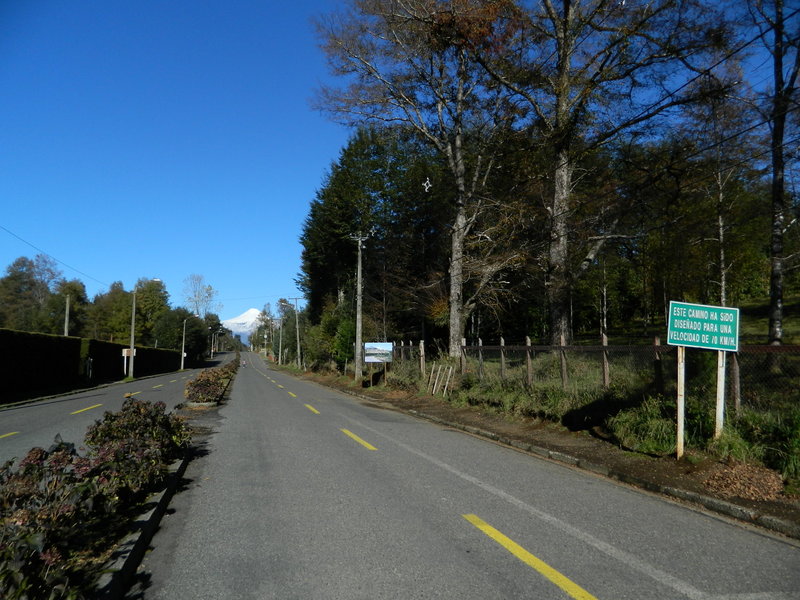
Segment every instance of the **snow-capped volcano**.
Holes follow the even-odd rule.
[[[240,315],[233,318],[221,321],[223,326],[233,332],[234,335],[240,335],[243,342],[247,343],[249,335],[257,328],[259,318],[262,312],[255,308],[251,308]]]

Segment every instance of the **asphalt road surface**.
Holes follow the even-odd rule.
[[[189,464],[185,489],[176,495],[128,596],[140,600],[428,598],[659,600],[800,600],[800,545],[567,467],[392,411],[274,371],[252,354],[236,378],[229,403],[207,417],[215,430],[206,443],[207,453]]]
[[[184,400],[183,392],[186,380],[194,378],[200,369],[195,369],[139,379],[129,382],[121,382],[80,392],[7,407],[0,407],[0,462],[23,458],[31,448],[38,446],[47,449],[53,444],[56,435],[60,435],[63,441],[73,443],[80,448],[89,425],[102,418],[105,411],[119,411],[127,393],[153,402],[164,401],[169,411]],[[231,359],[231,354],[221,357],[218,362]]]

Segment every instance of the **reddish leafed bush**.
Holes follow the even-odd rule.
[[[102,545],[113,543],[114,525],[120,526],[118,517],[130,509],[162,480],[168,466],[190,442],[189,430],[177,416],[166,414],[164,404],[128,399],[118,413],[108,412],[90,428],[86,437],[87,455],[79,455],[72,444],[65,443],[58,437],[51,449],[34,448],[13,469],[13,460],[0,466],[0,598],[6,600],[79,599],[89,596],[97,574],[97,566],[86,558],[102,551]]]
[[[220,402],[230,382],[236,374],[239,364],[239,360],[234,360],[221,367],[204,370],[194,379],[187,382],[184,394],[188,402],[199,403],[216,403]]]

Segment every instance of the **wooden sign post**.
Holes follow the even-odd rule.
[[[678,351],[677,430],[676,454],[679,459],[683,456],[684,450],[685,378],[685,347],[718,350],[717,368],[717,386],[715,420],[715,439],[721,435],[724,421],[726,351],[738,352],[739,309],[686,303],[671,301],[669,308],[667,343],[676,346]]]

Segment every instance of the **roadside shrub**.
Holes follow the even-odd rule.
[[[90,595],[103,555],[125,531],[128,521],[117,517],[130,511],[138,498],[161,480],[168,465],[189,442],[189,433],[183,422],[173,415],[166,415],[164,403],[151,403],[128,398],[118,413],[108,412],[89,429],[86,438],[87,456],[78,455],[73,444],[64,443],[58,436],[51,449],[33,448],[13,469],[13,460],[0,466],[0,598],[7,600],[45,600],[58,599],[80,600]]]
[[[719,459],[733,459],[745,463],[762,461],[764,456],[764,449],[762,445],[752,444],[743,438],[739,431],[732,427],[724,428],[720,437],[716,440],[712,439],[708,444],[707,450]]]
[[[784,477],[791,480],[800,480],[800,406],[782,413],[752,409],[744,409],[739,419],[735,421],[734,426],[739,435],[752,447],[760,449],[763,461],[765,465],[781,472]]]
[[[102,500],[92,461],[77,455],[72,445],[58,441],[49,451],[35,447],[24,457],[16,471],[12,469],[13,460],[6,462],[0,470],[0,597],[10,600],[64,598],[76,599],[83,597],[79,590],[87,584],[72,556],[74,541],[82,537],[87,527],[87,512],[104,512],[109,508]]]
[[[419,372],[418,366],[412,361],[400,361],[392,363],[386,371],[385,380],[387,384],[396,389],[400,389],[406,391],[421,391],[424,384]]]
[[[203,403],[218,403],[224,394],[226,389],[238,370],[239,361],[237,356],[237,360],[232,361],[221,367],[203,370],[195,379],[188,381],[184,391],[184,395],[188,402]]]
[[[190,436],[184,422],[175,415],[166,413],[164,402],[153,403],[128,397],[118,413],[106,412],[102,421],[97,421],[88,430],[85,441],[95,462],[101,466],[99,475],[113,489],[113,493],[137,493],[161,478],[165,469],[189,443]]]
[[[605,425],[608,430],[616,439],[621,446],[636,451],[650,454],[663,455],[670,454],[676,450],[676,439],[674,419],[670,411],[671,406],[662,397],[646,397],[639,406],[622,410],[615,415],[607,419]]]

